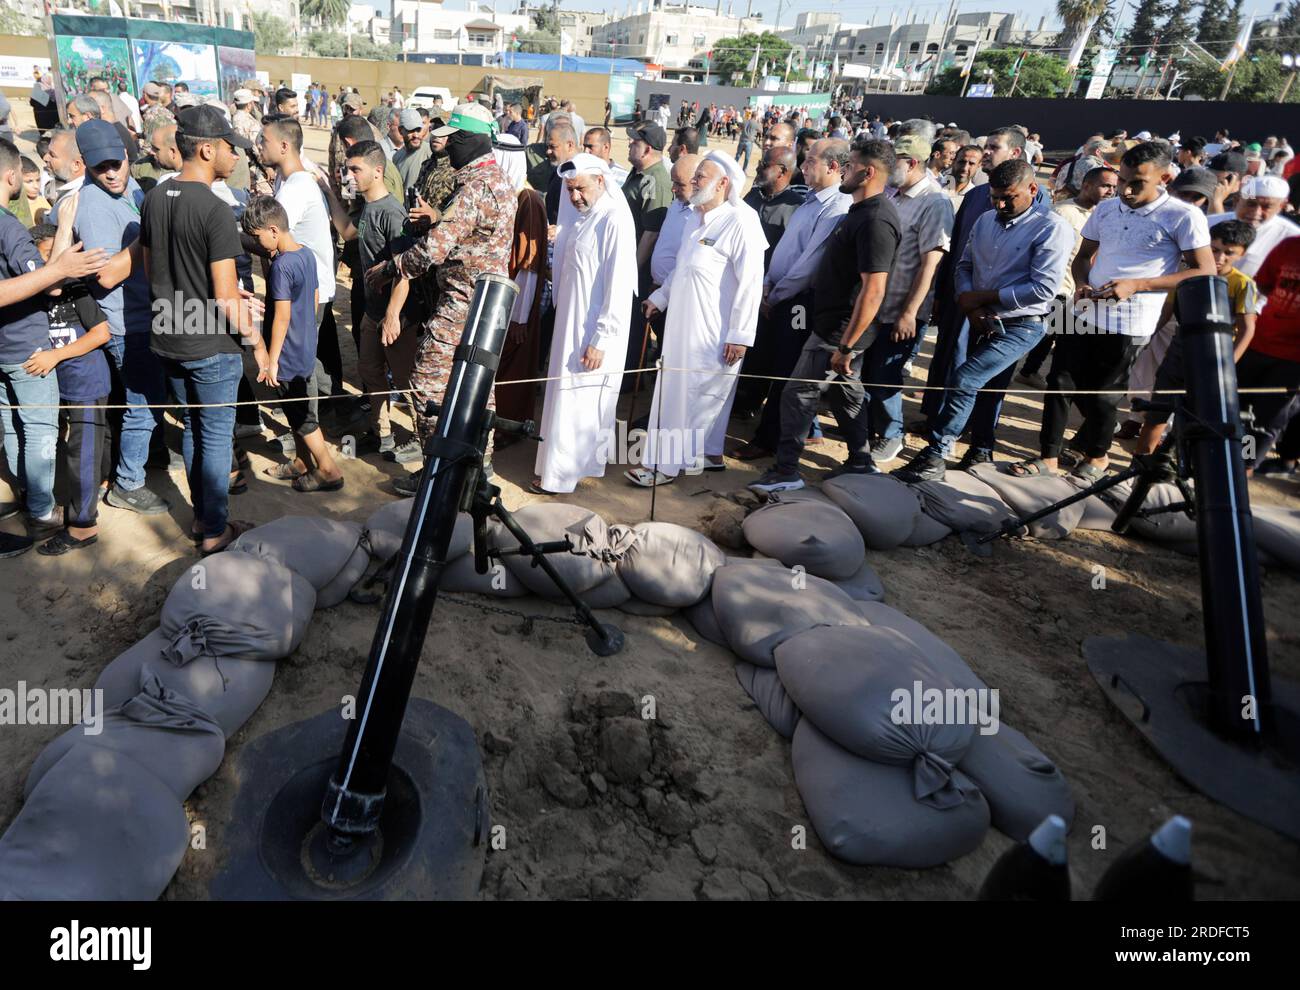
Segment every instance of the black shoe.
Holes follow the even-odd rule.
[[[0,532],[0,559],[18,556],[26,552],[33,546],[35,541],[30,537]]]
[[[946,474],[946,465],[942,456],[931,450],[926,450],[919,454],[906,465],[892,471],[891,475],[908,484],[913,484],[925,481],[942,481]]]
[[[28,536],[35,542],[40,542],[64,530],[64,513],[61,507],[57,507],[49,520],[39,520],[29,516],[27,520]]]
[[[395,479],[393,485],[398,494],[406,497],[410,497],[414,495],[420,483],[422,470],[420,470]]]
[[[846,463],[841,465],[827,474],[823,480],[830,480],[837,477],[848,475],[879,475],[884,474],[872,460],[864,464]]]
[[[0,521],[16,515],[25,509],[24,503],[19,500],[14,502],[0,502]]]
[[[958,468],[963,471],[968,471],[973,467],[980,464],[993,463],[994,459],[992,452],[986,449],[971,447],[967,451],[959,463]]]
[[[169,504],[146,487],[142,487],[128,492],[114,482],[104,500],[108,505],[136,512],[143,515],[156,515],[166,513],[169,508]]]

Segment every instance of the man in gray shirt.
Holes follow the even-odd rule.
[[[742,170],[748,171],[750,156],[756,142],[761,132],[760,124],[751,110],[747,110],[745,118],[739,128],[739,141],[735,158],[741,165]]]
[[[878,333],[864,360],[864,380],[882,385],[867,389],[871,404],[872,460],[881,464],[897,457],[903,446],[902,388],[906,365],[916,355],[930,319],[934,292],[935,273],[950,243],[954,214],[950,201],[927,168],[932,146],[920,135],[910,134],[895,140],[896,164],[890,183],[898,191],[893,201],[902,222],[902,237],[877,319]]]
[[[1049,312],[1072,253],[1074,236],[1069,224],[1053,212],[1033,209],[1038,190],[1033,168],[1022,158],[1011,158],[992,169],[989,181],[992,209],[977,219],[954,277],[958,305],[972,326],[965,360],[955,368],[940,407],[931,421],[930,444],[906,465],[891,473],[907,483],[944,479],[946,467],[945,460],[969,420],[979,390],[1012,367],[1041,340],[1046,331],[1044,319]]]
[[[408,191],[415,186],[424,162],[431,155],[431,148],[428,142],[424,119],[416,108],[406,108],[401,113],[399,118],[403,147],[395,153],[392,159],[401,176],[404,189]]]

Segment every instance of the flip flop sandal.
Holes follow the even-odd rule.
[[[263,469],[263,475],[272,480],[291,482],[306,473],[295,471],[291,462],[285,462]]]
[[[1011,465],[1007,472],[1012,476],[1022,478],[1045,476],[1056,476],[1056,472],[1048,466],[1042,458],[1036,458]]]
[[[726,466],[725,462],[713,462],[706,459],[704,464],[703,471],[706,472],[721,472],[726,470]]]
[[[229,540],[216,547],[209,549],[203,549],[200,540],[198,546],[200,557],[207,557],[225,550],[244,533],[254,528],[254,524],[246,521],[232,520],[226,525],[232,534]]]
[[[1089,482],[1095,482],[1103,478],[1107,474],[1107,470],[1085,462],[1082,462],[1075,466],[1071,473],[1073,476]]]
[[[624,472],[625,477],[638,486],[650,488],[669,484],[675,481],[675,478],[658,471],[652,472],[642,467]]]
[[[535,482],[530,483],[527,490],[531,493],[544,496],[556,496],[558,493],[547,490],[541,487],[539,482],[533,481]]]
[[[73,537],[72,537],[66,528],[36,548],[40,554],[52,556],[62,555],[70,551],[87,547],[97,542],[98,536],[94,535],[81,539]]]
[[[291,487],[296,491],[305,493],[316,492],[330,492],[339,490],[343,488],[345,479],[341,477],[332,481],[323,481],[317,472],[313,471],[299,476],[293,480]]]
[[[248,491],[248,484],[241,470],[237,471],[229,484],[228,491],[228,495],[239,495]]]

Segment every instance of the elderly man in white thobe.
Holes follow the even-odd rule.
[[[625,472],[629,480],[646,488],[671,482],[683,469],[689,472],[725,470],[722,454],[741,361],[754,339],[763,282],[763,261],[767,243],[757,212],[740,201],[745,175],[730,154],[714,150],[701,161],[692,180],[691,212],[683,228],[677,260],[667,283],[659,287],[643,305],[647,318],[662,310],[665,314],[663,369],[656,383],[641,466]]]
[[[561,164],[558,170],[575,217],[557,240],[554,258],[556,312],[538,450],[532,492],[545,495],[573,492],[583,477],[602,477],[612,454],[616,411],[628,343],[628,323],[637,280],[635,226],[629,209],[602,159],[584,152]]]

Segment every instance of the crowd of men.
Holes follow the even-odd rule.
[[[828,406],[848,454],[835,473],[893,472],[907,482],[942,479],[957,440],[969,439],[960,468],[994,460],[1002,394],[1014,378],[1046,390],[1039,456],[1008,465],[1013,474],[1104,474],[1117,430],[1154,451],[1165,427],[1156,413],[1117,424],[1125,391],[1138,398],[1181,383],[1174,287],[1192,275],[1219,274],[1229,283],[1241,383],[1282,387],[1280,394],[1255,397],[1255,467],[1281,437],[1283,467],[1300,446],[1284,436],[1300,381],[1300,232],[1289,217],[1298,199],[1285,137],[1253,143],[1118,133],[1091,136],[1047,177],[1042,144],[1026,127],[1005,126],[981,136],[923,119],[891,122],[842,104],[820,114],[763,107],[733,115],[735,148],[708,147],[719,117],[680,116],[670,138],[665,104],[627,128],[627,166],[615,161],[611,126],[588,126],[569,100],[528,108],[473,94],[453,107],[403,105],[399,92],[371,112],[356,91],[341,91],[325,162],[313,163],[303,146],[303,120],[320,121],[320,99],[247,81],[226,104],[151,81],[132,106],[96,84],[68,100],[66,126],[41,136],[38,163],[0,139],[0,350],[5,461],[17,498],[0,516],[25,512],[29,535],[0,534],[0,554],[62,554],[97,542],[99,504],[150,515],[170,509],[146,481],[149,467],[185,466],[196,550],[216,553],[248,527],[228,507],[252,479],[245,443],[264,434],[261,408],[277,405],[288,427],[265,479],[304,493],[336,492],[346,483],[334,449],[415,466],[432,428],[426,403],[442,398],[478,276],[507,275],[518,288],[493,400],[504,417],[542,422],[531,491],[559,495],[629,459],[628,481],[646,487],[670,484],[684,473],[726,470],[726,457],[773,461],[751,488],[769,493],[801,487],[803,447],[823,442],[820,412]],[[653,382],[636,455],[613,445],[621,396]],[[923,340],[934,335],[920,422],[904,420],[905,385]],[[358,372],[346,382],[339,337],[348,325]],[[909,431],[928,444],[897,467]],[[391,410],[405,404],[415,432],[403,434]],[[415,491],[419,468],[396,477],[397,492]],[[338,299],[340,263],[350,273],[349,306]],[[1072,403],[1085,421],[1071,439],[1064,436]],[[728,434],[753,424],[748,442],[728,449]]]

